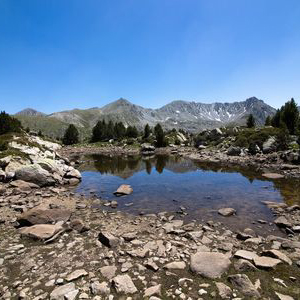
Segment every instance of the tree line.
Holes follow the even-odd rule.
[[[154,127],[153,131],[148,124],[145,125],[143,133],[139,132],[136,127],[131,125],[126,128],[122,122],[118,122],[114,123],[111,121],[107,122],[104,120],[100,120],[95,125],[92,130],[92,135],[90,139],[90,143],[102,142],[106,142],[112,139],[115,140],[131,139],[135,139],[141,136],[144,141],[147,142],[151,134],[154,134],[156,141],[156,147],[162,147],[167,145],[165,137],[165,133],[163,129],[159,123]],[[63,139],[63,143],[66,145],[70,145],[74,144],[79,143],[79,134],[78,130],[74,124],[70,124],[65,133]]]
[[[293,98],[292,99],[284,104],[281,108],[277,110],[274,116],[267,116],[266,120],[265,121],[265,126],[272,126],[276,128],[280,128],[286,131],[288,131],[289,134],[294,135],[299,135],[300,133],[300,121],[299,112],[297,104]],[[246,123],[248,128],[253,128],[256,124],[254,116],[250,114],[247,119]]]

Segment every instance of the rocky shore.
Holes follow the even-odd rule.
[[[197,220],[186,222],[183,215],[164,212],[156,214],[134,216],[117,211],[118,201],[114,200],[110,203],[94,196],[87,198],[73,193],[72,186],[80,181],[81,175],[74,167],[73,158],[81,154],[94,153],[95,148],[88,151],[84,148],[64,148],[39,141],[39,148],[26,147],[20,143],[14,144],[24,156],[22,162],[14,157],[1,159],[2,177],[0,187],[0,299],[45,299],[60,300],[83,299],[152,299],[274,299],[287,300],[300,298],[300,209],[299,205],[289,206],[283,203],[265,202],[274,215],[274,223],[282,231],[280,236],[258,233],[249,227],[237,232],[226,227],[223,222],[210,221],[202,223]],[[271,156],[260,154],[250,159],[245,156],[233,156],[225,153],[181,147],[170,147],[152,151],[161,154],[175,153],[192,159],[229,164],[251,165],[266,173],[276,171],[278,176],[297,176],[300,167],[284,162],[279,154],[272,164]],[[112,147],[97,149],[98,153],[113,155],[135,155],[140,153],[139,149]],[[239,212],[229,207],[224,207],[218,211],[225,218],[234,218]],[[262,220],[256,220],[262,228],[271,225]]]
[[[300,295],[299,283],[300,279],[300,241],[299,237],[300,213],[300,206],[288,207],[284,204],[265,202],[276,215],[275,223],[285,232],[285,237],[273,236],[259,236],[250,228],[240,232],[231,231],[221,223],[212,221],[202,224],[197,221],[186,223],[178,216],[163,212],[156,215],[134,216],[115,211],[106,211],[101,199],[94,198],[88,199],[75,195],[65,187],[47,187],[39,189],[25,186],[21,188],[2,186],[1,190],[0,281],[0,294],[2,299],[150,299],[278,299],[299,299]],[[226,209],[219,212],[230,218],[234,218],[234,211]]]

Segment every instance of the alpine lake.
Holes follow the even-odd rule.
[[[108,203],[113,200],[118,202],[117,210],[132,214],[150,214],[164,212],[180,216],[187,221],[195,220],[199,222],[221,222],[233,230],[242,230],[247,227],[254,229],[262,235],[266,235],[278,230],[273,223],[274,217],[271,211],[263,202],[265,201],[284,202],[289,205],[300,204],[300,181],[295,179],[279,179],[273,180],[265,178],[255,170],[238,167],[223,167],[216,163],[200,163],[174,155],[140,156],[126,156],[88,155],[77,158],[81,161],[79,169],[82,174],[82,181],[75,192],[86,197],[96,197]],[[129,184],[133,189],[133,193],[127,196],[117,197],[113,194],[121,184]],[[218,209],[227,207],[234,208],[237,212],[235,216],[225,217],[218,214]],[[114,210],[108,206],[107,210]]]

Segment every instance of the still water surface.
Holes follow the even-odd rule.
[[[254,170],[238,168],[224,168],[217,164],[198,163],[177,156],[133,157],[90,155],[81,158],[82,162],[80,169],[82,173],[82,181],[75,192],[88,196],[94,193],[105,200],[118,200],[118,210],[136,214],[142,213],[155,213],[163,211],[174,212],[179,212],[182,205],[188,214],[185,218],[189,220],[214,220],[221,221],[231,227],[241,229],[248,227],[262,226],[252,222],[261,219],[271,222],[273,217],[270,211],[261,201],[268,201],[285,202],[289,204],[300,203],[300,181],[282,179],[273,181],[264,178]],[[116,197],[112,193],[122,184],[130,184],[134,190],[130,196]],[[237,211],[237,216],[225,218],[217,214],[217,210],[223,207],[234,207]],[[265,224],[263,230],[273,230],[274,228]]]

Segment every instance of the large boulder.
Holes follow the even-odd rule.
[[[196,273],[206,278],[214,279],[219,277],[228,270],[231,263],[230,259],[228,257],[221,253],[215,252],[197,252],[191,256],[190,265],[190,267],[191,271]]]
[[[45,158],[37,161],[36,164],[37,164],[43,168],[45,170],[52,174],[54,174],[56,173],[63,177],[64,174],[63,167],[56,162],[56,161],[52,159]]]
[[[31,182],[36,184],[40,186],[41,187],[45,186],[54,185],[56,182],[49,172],[44,169],[38,164],[34,164],[26,166],[16,170],[15,175],[16,179],[19,179],[27,182]]]
[[[60,209],[56,208],[52,209],[45,209],[33,208],[21,214],[17,220],[17,221],[21,227],[23,226],[27,226],[39,224],[50,224],[55,223],[61,221],[66,222],[70,219],[71,213],[72,212],[66,209]]]
[[[239,156],[241,153],[241,149],[240,147],[236,147],[232,146],[226,151],[228,152],[226,152],[228,156]]]

